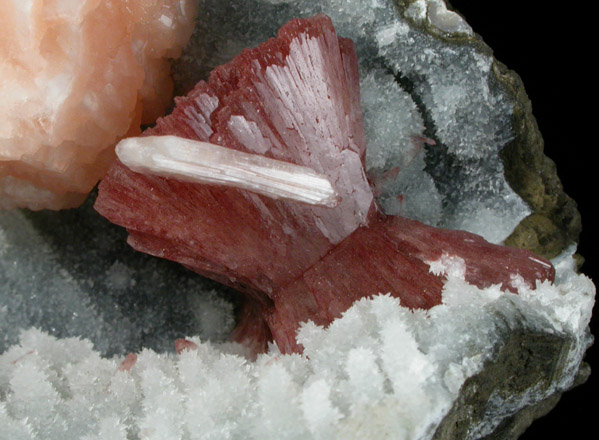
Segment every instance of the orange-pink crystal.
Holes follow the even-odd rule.
[[[177,57],[192,32],[198,3],[192,0],[24,0],[0,2],[0,146],[0,208],[26,207],[32,209],[58,209],[77,206],[103,175],[114,158],[114,144],[122,137],[140,132],[140,124],[151,122],[165,111],[171,99],[170,59]]]

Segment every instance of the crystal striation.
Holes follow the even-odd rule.
[[[250,154],[226,148],[213,144],[185,139],[173,136],[149,136],[137,138],[128,138],[119,142],[115,150],[120,161],[129,168],[139,173],[156,175],[183,181],[235,187],[277,199],[287,199],[315,205],[336,206],[338,199],[335,191],[326,177],[315,173],[312,169],[254,154]]]

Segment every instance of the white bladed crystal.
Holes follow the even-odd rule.
[[[284,199],[331,207],[337,206],[338,201],[336,192],[326,176],[317,173],[310,168],[253,154],[243,152],[204,142],[195,141],[174,136],[149,136],[123,139],[116,147],[116,152],[121,162],[134,171],[141,173],[161,176],[189,182],[228,186],[247,190],[277,199]]]

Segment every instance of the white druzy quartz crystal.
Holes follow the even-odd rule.
[[[558,275],[557,284],[540,283],[534,291],[522,284],[517,295],[503,292],[496,286],[481,290],[464,281],[460,260],[445,258],[431,265],[447,274],[443,304],[426,311],[412,311],[402,306],[398,300],[383,294],[359,301],[326,329],[308,322],[298,331],[298,339],[304,347],[304,354],[281,355],[275,346],[252,362],[241,355],[242,348],[231,344],[213,344],[190,336],[186,348],[176,355],[141,350],[133,364],[121,357],[103,358],[88,341],[75,338],[57,339],[35,328],[23,332],[17,345],[12,346],[0,356],[0,439],[171,439],[251,438],[258,439],[367,439],[430,439],[455,402],[466,379],[480,372],[487,362],[492,362],[498,346],[505,344],[505,333],[521,330],[551,334],[569,341],[561,370],[545,388],[529,390],[523,395],[491,396],[485,417],[470,428],[470,439],[491,433],[503,418],[571,386],[591,338],[587,331],[595,290],[589,279],[573,272],[573,261],[568,253],[555,261]]]

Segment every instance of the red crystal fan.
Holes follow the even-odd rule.
[[[281,28],[277,36],[254,49],[247,49],[232,61],[213,70],[208,82],[200,82],[187,96],[177,98],[175,110],[143,135],[174,135],[305,166],[327,176],[337,193],[339,203],[333,208],[279,200],[234,188],[186,182],[135,173],[117,160],[101,183],[95,207],[105,217],[129,230],[129,244],[139,251],[176,261],[192,270],[243,292],[245,300],[234,337],[259,352],[265,350],[267,342],[273,338],[282,352],[301,351],[294,337],[300,323],[309,320],[321,325],[328,324],[361,297],[390,292],[409,308],[428,308],[441,303],[444,277],[431,272],[428,263],[445,255],[462,257],[466,267],[466,280],[482,288],[496,283],[513,292],[515,274],[532,287],[537,280],[553,280],[554,270],[550,263],[526,251],[489,244],[478,236],[465,232],[436,229],[412,220],[384,215],[376,205],[364,171],[365,141],[361,115],[357,58],[352,41],[337,37],[330,19],[322,15],[311,18],[293,20]]]

